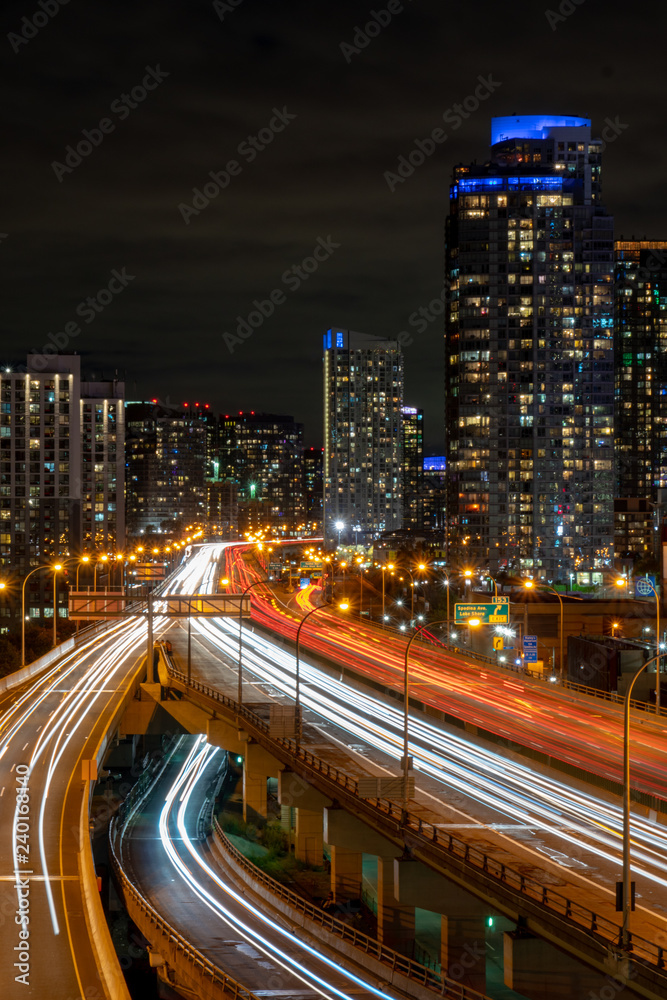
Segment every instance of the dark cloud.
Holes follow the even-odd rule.
[[[17,51],[2,37],[6,86],[2,189],[5,196],[0,257],[5,279],[2,316],[3,354],[17,358],[75,317],[77,304],[107,284],[112,269],[124,267],[137,278],[80,334],[75,346],[95,370],[125,369],[131,394],[208,400],[221,410],[266,409],[293,414],[306,422],[310,444],[321,436],[321,333],[332,323],[382,335],[413,331],[414,343],[405,349],[409,403],[426,406],[428,447],[439,451],[442,439],[442,321],[439,317],[420,335],[407,324],[411,313],[440,295],[448,185],[453,163],[486,157],[491,115],[539,111],[589,114],[599,131],[608,117],[626,126],[604,152],[605,201],[616,216],[618,233],[665,237],[662,15],[658,7],[586,0],[552,30],[549,9],[531,2],[455,5],[432,0],[410,1],[361,52],[344,57],[340,45],[355,43],[355,28],[387,4],[243,1],[221,19],[209,2],[70,2]],[[442,122],[442,113],[474,92],[479,77],[490,76],[501,85],[406,182],[391,192],[383,175]],[[277,287],[287,300],[231,355],[221,338]],[[234,158],[243,169],[187,226],[178,209]],[[51,166],[107,116],[115,127],[60,183]],[[287,290],[281,276],[310,254],[319,236],[341,244],[297,290]],[[238,152],[241,142],[268,126],[277,108],[298,116],[250,163]],[[111,110],[115,100],[142,82],[147,67],[158,67],[170,75],[123,119]],[[37,0],[3,7],[3,36],[22,30],[22,20],[40,10]]]

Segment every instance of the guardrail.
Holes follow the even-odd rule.
[[[608,701],[623,706],[625,703],[625,697],[614,692],[608,692],[589,687],[575,682],[564,680],[562,683],[563,688],[595,698]],[[635,710],[654,715],[663,718],[667,718],[667,709],[661,706],[659,712],[656,705],[634,699],[630,699],[630,707]]]
[[[218,968],[163,918],[137,890],[124,871],[116,849],[117,836],[114,817],[111,824],[109,836],[110,852],[112,867],[122,889],[128,911],[133,907],[135,914],[129,913],[136,924],[141,927],[136,918],[137,913],[146,919],[166,939],[168,943],[177,949],[202,976],[222,989],[226,995],[237,1000],[259,1000],[257,995],[248,990],[231,977]]]
[[[474,651],[468,648],[441,638],[434,633],[431,639],[427,632],[429,622],[424,622],[424,631],[415,641],[413,649],[421,644],[424,648],[436,649],[440,648],[446,651],[517,676],[530,678],[545,683],[556,688],[560,688],[623,706],[625,698],[615,692],[607,692],[561,678],[552,672],[533,670],[525,666],[519,666],[508,662],[502,663],[498,658]],[[403,631],[391,625],[383,627],[381,623],[373,620],[366,616],[355,614],[353,618],[367,625],[372,625],[396,638],[405,640],[410,634],[407,630]],[[660,707],[659,713],[654,704],[633,699],[630,703],[632,709],[663,718],[667,718],[667,708]]]
[[[231,842],[215,819],[213,825],[215,832],[225,849],[245,872],[285,903],[320,926],[381,963],[392,971],[404,976],[412,982],[433,991],[435,995],[453,1000],[488,1000],[487,996],[443,975],[438,975],[434,970],[389,948],[373,938],[331,915],[321,908],[310,903],[297,894],[269,876],[247,859]]]
[[[368,809],[393,821],[397,832],[401,830],[407,832],[438,852],[458,859],[473,871],[480,872],[516,896],[531,900],[547,911],[564,919],[602,945],[620,947],[621,929],[619,925],[532,878],[518,872],[451,834],[443,834],[438,828],[390,801],[382,799],[363,799],[359,796],[357,780],[298,745],[293,739],[270,737],[268,724],[245,706],[238,706],[234,700],[199,681],[191,680],[188,685],[187,676],[177,671],[170,671],[171,676],[185,686],[201,693],[222,705],[238,717],[243,719],[270,744],[281,749],[304,766],[354,797]],[[633,958],[642,960],[660,970],[666,968],[666,955],[663,947],[631,933],[628,950]]]

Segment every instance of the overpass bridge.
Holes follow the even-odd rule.
[[[368,796],[362,779],[387,772],[392,762],[358,743],[354,748],[319,725],[307,725],[301,746],[272,732],[268,708],[276,693],[264,684],[254,685],[252,705],[239,706],[226,691],[236,691],[236,671],[209,650],[207,668],[200,671],[203,649],[195,656],[191,679],[165,656],[160,662],[160,685],[145,687],[130,711],[147,717],[165,711],[187,731],[205,733],[210,742],[244,758],[244,809],[247,815],[266,816],[267,778],[277,779],[281,807],[294,810],[296,855],[306,860],[321,859],[324,842],[331,851],[332,890],[339,896],[358,884],[362,854],[373,854],[378,860],[378,939],[399,951],[409,949],[414,932],[415,906],[441,913],[443,968],[468,945],[484,940],[483,925],[489,910],[512,922],[503,942],[506,985],[535,1000],[548,996],[589,997],[591,990],[604,989],[608,976],[617,996],[667,996],[664,921],[659,915],[635,914],[633,949],[629,955],[618,947],[619,922],[607,891],[566,874],[558,864],[559,879],[549,878],[549,865],[526,864],[526,856],[508,854],[507,843],[490,824],[472,822],[464,832],[432,785],[419,775],[419,792],[409,812],[390,800]],[[468,985],[483,992],[486,986],[482,963],[468,978]],[[183,642],[171,631],[177,653]],[[129,715],[122,726],[137,725]]]

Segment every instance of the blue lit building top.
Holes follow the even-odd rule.
[[[533,190],[561,191],[567,188],[571,189],[576,182],[572,177],[545,175],[539,176],[520,175],[516,176],[487,176],[475,178],[460,178],[451,188],[450,197],[455,198],[459,193],[463,194],[474,192]]]
[[[446,469],[446,456],[430,456],[423,459],[423,467],[424,471],[437,471],[444,472]]]
[[[519,116],[492,117],[491,140],[492,145],[514,138],[537,139],[545,138],[550,129],[556,127],[591,127],[591,119],[577,116],[543,115],[523,115]]]

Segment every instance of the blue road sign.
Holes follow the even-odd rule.
[[[656,578],[653,576],[646,576],[641,578],[635,579],[635,597],[649,597],[654,595],[654,591],[656,587]]]
[[[526,662],[537,662],[538,658],[537,654],[538,638],[536,635],[525,635],[523,638],[523,648],[524,658]]]

